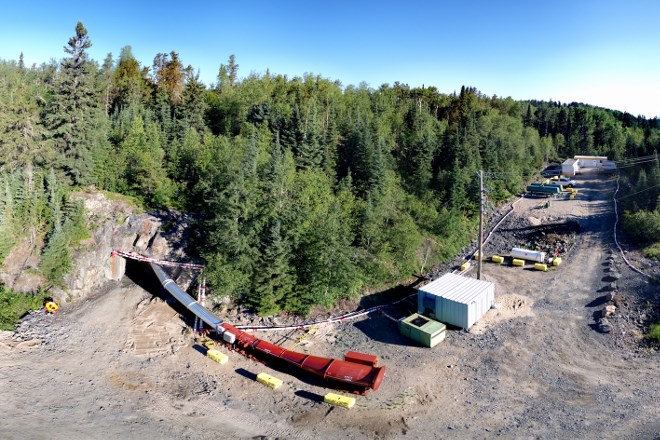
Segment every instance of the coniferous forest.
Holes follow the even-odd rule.
[[[142,65],[127,46],[99,62],[88,57],[93,38],[79,22],[58,63],[25,66],[22,53],[18,60],[0,60],[0,261],[18,240],[44,240],[41,268],[44,277],[57,285],[70,268],[76,244],[86,236],[83,208],[70,193],[89,186],[134,197],[147,209],[173,209],[192,215],[199,258],[208,266],[208,280],[214,292],[242,301],[264,316],[283,311],[305,314],[314,306],[329,307],[338,301],[427,270],[432,264],[449,260],[476,236],[479,193],[476,171],[487,170],[488,200],[495,204],[521,192],[546,164],[579,154],[604,155],[616,160],[651,155],[660,149],[660,121],[583,104],[517,100],[481,94],[475,87],[462,87],[459,92],[444,93],[435,87],[412,88],[400,82],[375,87],[349,85],[314,74],[294,77],[268,72],[240,76],[239,61],[232,55],[220,65],[216,83],[203,85],[193,65],[188,67],[175,51],[155,54],[152,65]],[[641,186],[660,177],[651,170]],[[643,209],[655,212],[657,196]]]

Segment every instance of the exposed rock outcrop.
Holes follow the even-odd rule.
[[[130,203],[129,199],[114,195],[108,196],[98,191],[86,191],[73,195],[83,199],[91,237],[81,243],[73,256],[73,269],[65,278],[65,285],[63,289],[56,288],[51,290],[56,299],[63,302],[74,300],[104,288],[112,279],[111,253],[116,249],[135,252],[157,258],[173,260],[184,260],[185,221],[176,217],[171,212],[156,215],[144,213]],[[27,292],[34,291],[46,284],[38,271],[40,249],[43,243],[21,243],[16,246],[14,252],[7,258],[8,262],[0,275],[7,286],[15,290]],[[177,226],[174,230],[167,233],[165,238],[162,232],[164,223]]]

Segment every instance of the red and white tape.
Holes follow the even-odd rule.
[[[162,266],[175,267],[179,267],[202,271],[206,267],[203,265],[191,263],[183,263],[167,261],[144,256],[133,252],[129,252],[118,250],[113,250],[112,256],[120,256],[126,258],[132,259],[137,261],[154,263]]]

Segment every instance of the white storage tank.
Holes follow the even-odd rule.
[[[521,259],[536,262],[543,263],[545,262],[546,254],[545,252],[536,251],[528,250],[520,248],[513,248],[511,251],[511,256],[515,259]]]
[[[448,273],[418,289],[418,313],[422,314],[441,322],[459,327],[467,330],[494,305],[494,284],[489,282],[465,276]]]

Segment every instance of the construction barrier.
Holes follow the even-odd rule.
[[[524,267],[525,263],[525,261],[521,259],[513,259],[512,262],[513,266],[515,266]]]
[[[228,361],[228,356],[225,354],[217,350],[213,349],[209,349],[207,352],[207,357],[222,365],[226,364]]]
[[[356,399],[352,397],[344,396],[333,393],[329,393],[324,396],[324,402],[334,405],[339,406],[346,408],[352,408],[355,404]]]
[[[491,258],[492,262],[500,264],[503,263],[504,259],[504,257],[496,255],[493,255]]]
[[[257,381],[262,384],[267,386],[274,390],[278,388],[282,385],[283,381],[270,375],[266,373],[259,373],[257,376]]]
[[[547,264],[543,263],[535,263],[534,265],[534,269],[542,271],[544,271],[544,272],[548,270]]]
[[[555,257],[552,261],[552,265],[554,266],[558,266],[560,265],[562,261],[561,257]]]
[[[464,262],[460,267],[460,271],[466,271],[469,267],[470,269],[470,262]]]
[[[181,263],[161,260],[144,256],[133,252],[129,252],[118,250],[113,250],[110,256],[119,256],[137,261],[157,264],[160,266],[177,267],[190,269],[204,271],[204,265],[197,264],[191,263]]]

